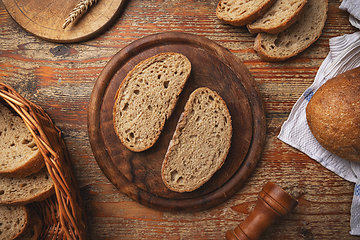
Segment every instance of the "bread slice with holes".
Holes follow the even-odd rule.
[[[44,168],[38,172],[28,176],[24,178],[11,178],[0,176],[0,205],[9,204],[25,204],[36,201],[41,201],[51,196],[54,192],[54,183],[50,175],[47,170],[47,168]]]
[[[265,32],[269,33],[274,34],[278,33],[286,29],[298,20],[302,13],[307,0],[277,0],[275,3],[263,16],[252,23],[248,24],[247,27],[250,33],[254,33]]]
[[[277,34],[259,33],[256,37],[254,45],[254,49],[263,60],[270,61],[283,61],[298,54],[303,51],[316,41],[321,35],[327,16],[328,4],[328,0],[308,0],[302,15],[291,27]]]
[[[24,231],[27,227],[28,226],[30,217],[28,209],[24,206],[22,205],[14,206],[10,206],[4,205],[6,206],[0,206],[0,239],[5,240],[10,240],[14,239],[24,232]]]
[[[132,151],[137,152],[143,151],[153,146],[159,137],[166,121],[171,115],[174,109],[180,94],[189,77],[191,70],[191,62],[183,55],[178,53],[168,52],[156,55],[141,62],[132,69],[127,75],[121,84],[115,96],[115,102],[113,110],[113,124],[117,135],[123,144]]]
[[[190,96],[185,106],[185,108],[179,120],[173,137],[170,143],[163,162],[161,172],[163,181],[167,187],[173,191],[180,192],[189,192],[197,189],[210,179],[215,172],[221,168],[226,158],[231,145],[232,129],[231,117],[225,102],[217,93],[207,88],[197,88]]]
[[[259,18],[263,16],[276,1],[277,0],[220,0],[217,6],[216,10],[216,14],[219,19],[225,23],[235,26],[243,26],[254,21]]]
[[[21,118],[13,113],[4,105],[0,103],[0,150],[1,154],[0,161],[0,175],[10,177],[18,177],[22,178],[39,171],[45,164],[41,153],[37,147],[29,130]]]

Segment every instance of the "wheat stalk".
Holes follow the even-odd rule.
[[[88,8],[92,6],[93,4],[97,2],[97,0],[80,0],[76,6],[69,14],[69,15],[65,20],[64,24],[63,25],[63,29],[64,29],[77,18],[87,12]]]

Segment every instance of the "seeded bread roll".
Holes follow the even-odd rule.
[[[29,222],[30,216],[26,207],[22,205],[18,205],[20,206],[0,206],[0,239],[5,240],[10,240],[14,239],[22,233],[26,228]]]
[[[186,104],[184,111],[181,116],[178,123],[173,137],[170,143],[163,162],[161,172],[163,181],[169,189],[178,192],[189,192],[197,189],[210,179],[213,174],[222,166],[227,156],[231,143],[232,131],[231,116],[224,101],[218,94],[207,88],[198,88],[190,96]]]
[[[360,67],[359,67],[339,75],[334,78],[329,80],[317,90],[307,105],[306,112],[307,121],[310,129],[314,136],[321,145],[330,152],[344,159],[356,162],[360,162],[360,80]]]
[[[54,192],[54,183],[48,172],[46,168],[44,168],[38,172],[24,178],[9,178],[0,176],[0,205],[9,204],[26,204],[35,201],[40,201],[45,199],[51,196]]]
[[[254,21],[262,16],[277,0],[220,0],[217,6],[216,10],[216,14],[219,19],[224,22],[231,25],[236,26],[243,26]]]
[[[1,154],[0,161],[0,175],[10,177],[17,177],[22,178],[39,171],[45,164],[41,153],[35,143],[33,137],[23,121],[19,116],[15,116],[9,109],[0,103],[0,150]]]
[[[280,32],[286,29],[298,20],[301,15],[307,0],[277,0],[273,6],[260,18],[254,22],[247,25],[247,27],[250,33],[266,32],[271,34],[275,34]]]
[[[307,48],[319,38],[322,32],[327,16],[328,4],[328,0],[308,0],[305,6],[303,13],[296,23],[291,25],[291,27],[277,34],[260,33],[255,37],[254,49],[263,60],[270,61],[283,61],[298,54]]]
[[[166,121],[171,115],[181,92],[185,84],[189,77],[191,69],[191,63],[184,55],[176,53],[162,53],[145,60],[133,68],[124,79],[116,94],[113,115],[114,128],[117,135],[125,146],[129,149],[135,152],[143,151],[153,146],[159,137]]]

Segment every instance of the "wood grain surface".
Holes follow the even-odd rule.
[[[250,34],[244,27],[233,27],[222,23],[216,18],[215,9],[218,2],[214,0],[129,0],[124,6],[123,12],[103,33],[87,41],[69,44],[62,44],[45,41],[23,30],[9,15],[1,1],[0,6],[0,80],[13,87],[21,94],[40,106],[51,116],[55,123],[62,131],[86,207],[89,223],[89,239],[224,239],[226,231],[234,228],[247,217],[254,207],[258,194],[263,187],[269,180],[284,187],[295,186],[301,188],[305,193],[299,199],[299,203],[292,214],[266,231],[261,239],[359,239],[350,235],[350,211],[354,188],[354,184],[346,181],[325,168],[304,154],[277,139],[282,124],[287,118],[295,102],[311,84],[319,67],[329,52],[329,38],[358,31],[348,22],[348,13],[339,9],[340,0],[329,0],[329,8],[327,21],[321,37],[309,48],[297,56],[285,62],[273,63],[262,61],[253,50],[254,34]],[[101,170],[94,157],[90,146],[87,128],[87,112],[91,94],[96,81],[104,67],[117,52],[134,41],[149,35],[170,31],[176,31],[194,34],[208,38],[227,49],[245,64],[257,82],[265,104],[267,128],[265,146],[260,160],[251,176],[237,193],[226,201],[210,209],[189,213],[177,213],[154,210],[138,203],[119,191],[107,178]]]

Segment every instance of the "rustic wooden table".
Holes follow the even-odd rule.
[[[13,87],[24,96],[45,109],[63,133],[85,204],[89,223],[89,239],[224,239],[226,231],[233,228],[247,217],[253,208],[259,191],[269,180],[284,186],[298,186],[306,192],[299,200],[299,204],[291,215],[265,232],[263,239],[358,239],[354,236],[350,236],[350,213],[354,184],[344,180],[304,154],[277,139],[282,124],[287,118],[294,103],[313,81],[319,67],[329,51],[329,38],[355,32],[357,30],[349,24],[347,13],[339,9],[340,0],[329,0],[328,18],[320,39],[300,55],[285,62],[273,63],[262,61],[252,49],[254,38],[244,27],[234,27],[220,23],[215,14],[217,0],[131,0],[126,3],[118,19],[100,35],[87,41],[69,44],[54,43],[42,40],[23,30],[8,14],[2,2],[0,4],[0,80]],[[247,66],[259,86],[266,108],[267,131],[265,148],[256,168],[244,187],[228,200],[210,209],[191,213],[162,212],[144,206],[124,195],[109,181],[100,169],[93,155],[89,142],[87,126],[87,108],[93,87],[100,73],[109,60],[121,49],[139,38],[153,34],[169,31],[179,31],[206,37],[228,49]]]

